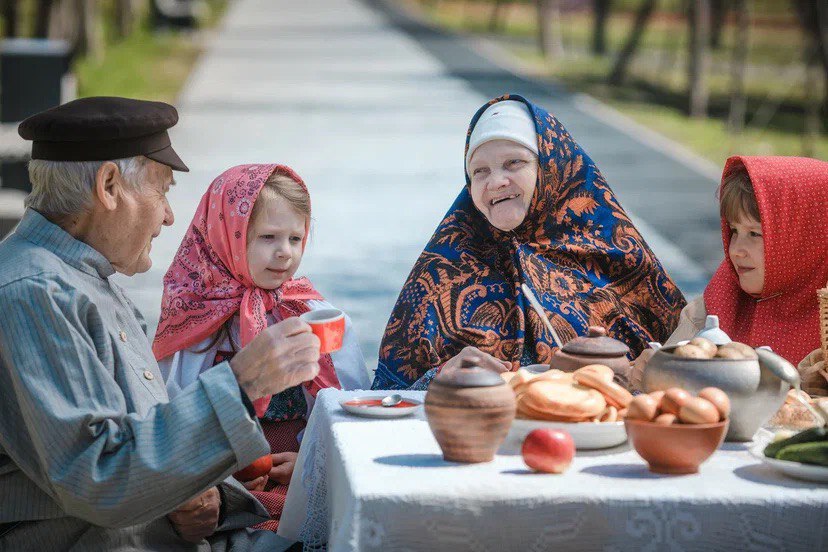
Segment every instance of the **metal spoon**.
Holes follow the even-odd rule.
[[[533,308],[540,317],[551,334],[553,339],[558,347],[562,348],[563,345],[561,340],[555,330],[545,313],[541,305],[534,295],[530,288],[525,283],[521,283],[521,288]]]
[[[383,398],[381,401],[382,407],[392,407],[397,405],[402,402],[403,398],[400,394],[393,394]]]

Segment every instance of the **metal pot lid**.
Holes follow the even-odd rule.
[[[433,381],[446,386],[455,387],[492,387],[506,384],[502,377],[494,371],[463,361],[460,368],[448,373],[442,372],[435,377]]]
[[[629,347],[622,342],[608,336],[605,328],[598,326],[591,326],[588,328],[589,336],[582,336],[574,338],[562,347],[562,351],[569,354],[577,355],[600,356],[623,356],[629,353]]]

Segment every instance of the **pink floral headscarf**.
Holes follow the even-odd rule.
[[[273,314],[278,321],[309,311],[307,300],[322,300],[321,296],[306,278],[291,279],[275,290],[265,290],[255,285],[249,272],[247,258],[247,231],[253,205],[266,181],[274,173],[282,173],[307,189],[301,178],[289,167],[273,164],[252,164],[233,167],[218,176],[203,196],[188,230],[174,259],[163,280],[164,287],[159,325],[153,344],[153,352],[158,360],[199,343],[219,330],[223,323],[238,312],[240,316],[241,346],[247,345],[256,335],[267,327],[267,312]],[[340,386],[329,354],[320,357],[320,373],[314,380],[304,384],[313,397],[322,388]],[[254,400],[257,416],[263,416],[271,397]],[[303,250],[307,239],[309,221],[307,221]]]

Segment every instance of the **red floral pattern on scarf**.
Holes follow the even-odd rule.
[[[203,196],[188,230],[174,259],[164,278],[160,321],[152,349],[158,360],[199,343],[217,332],[225,321],[238,312],[240,316],[241,346],[247,345],[256,335],[267,327],[267,314],[271,313],[278,321],[310,311],[306,301],[323,299],[306,278],[291,279],[275,290],[267,290],[256,287],[249,272],[247,258],[247,230],[253,205],[268,178],[276,172],[286,175],[307,189],[301,178],[289,167],[273,164],[253,164],[233,167],[216,178]],[[340,387],[330,356],[324,354],[320,359],[320,374],[305,385],[313,397],[323,387]],[[262,416],[268,407],[270,396],[254,401],[257,415]],[[308,232],[307,222],[304,248]]]

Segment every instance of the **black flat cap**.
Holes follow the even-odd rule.
[[[126,158],[142,155],[179,171],[190,171],[172,148],[167,129],[177,124],[178,114],[174,107],[166,103],[115,97],[89,97],[72,101],[39,113],[24,120],[18,127],[19,136],[32,141],[32,159],[63,161],[99,161]]]

